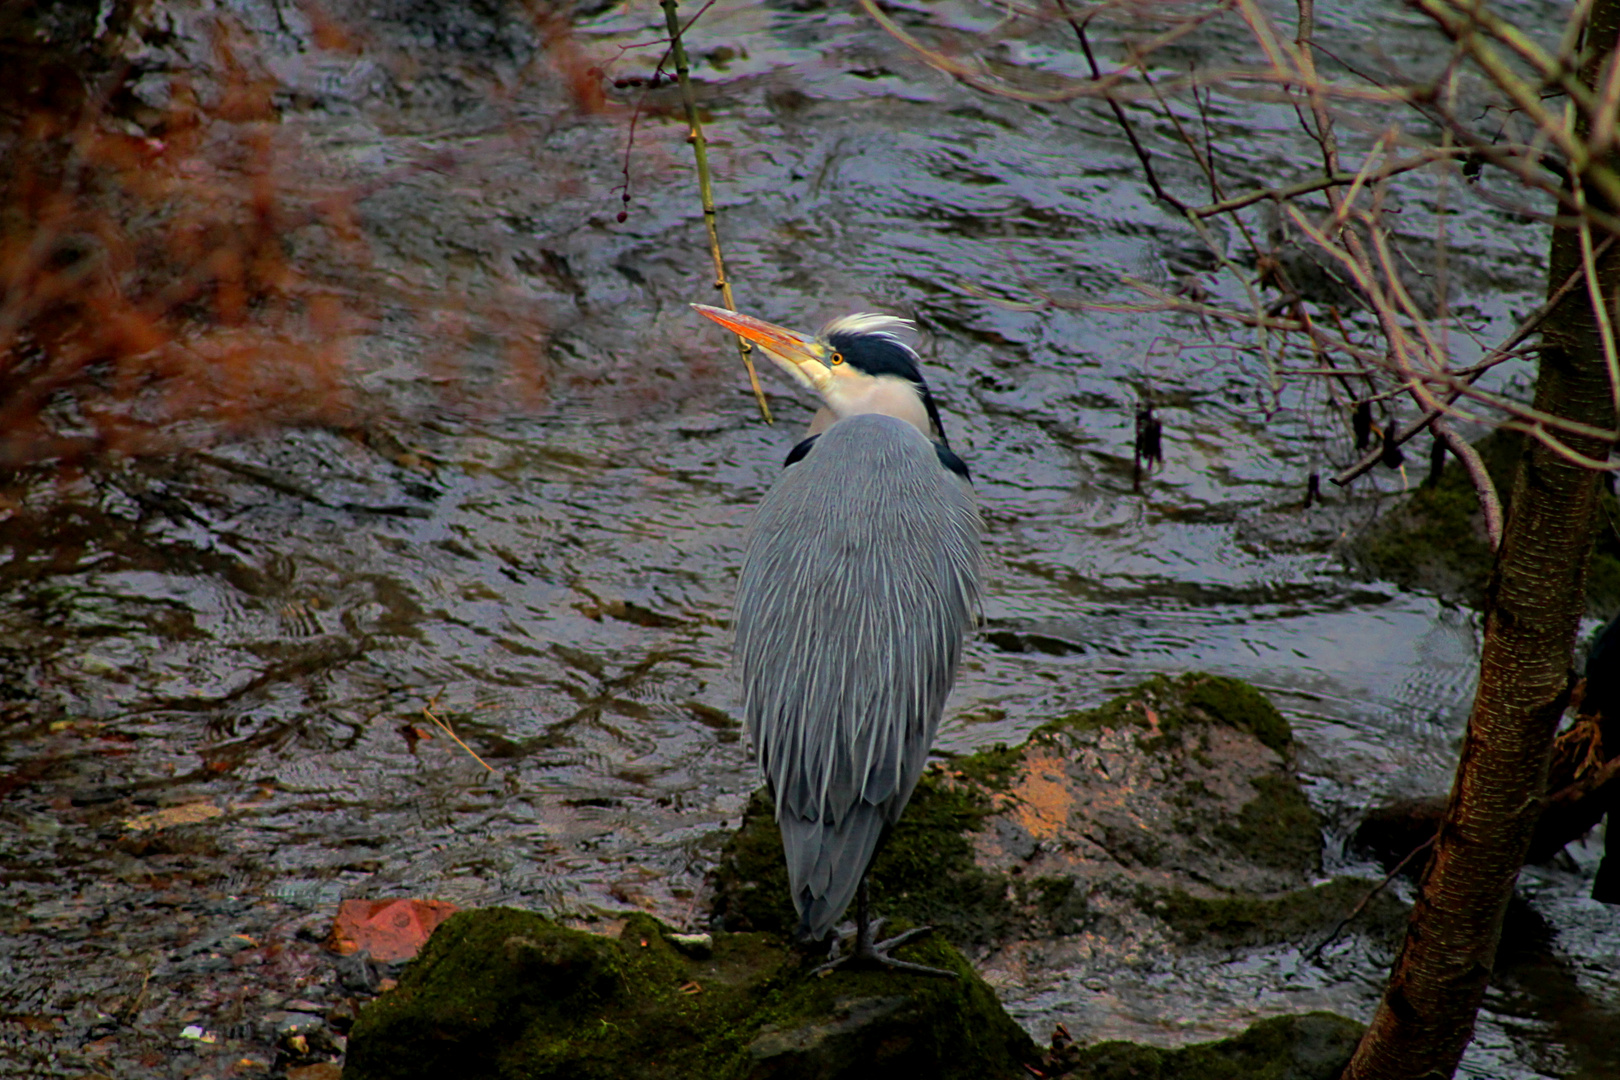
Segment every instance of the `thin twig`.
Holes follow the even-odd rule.
[[[423,714],[443,731],[459,746],[481,765],[491,772],[497,771],[490,766],[457,735],[447,722],[441,719],[433,710],[438,701],[437,697],[423,706]]]
[[[1518,345],[1536,331],[1550,313],[1584,278],[1584,268],[1577,267],[1551,296],[1522,321],[1512,334],[1466,374],[1462,372],[1456,373],[1471,383],[1492,366],[1510,357]],[[1381,449],[1373,449],[1355,464],[1332,477],[1331,481],[1338,486],[1346,485],[1378,464],[1382,453]],[[1442,410],[1432,410],[1400,430],[1396,437],[1396,445],[1404,443],[1426,428],[1434,419],[1442,414]],[[1616,239],[1610,235],[1595,248],[1594,257],[1602,256]],[[1451,393],[1444,404],[1448,407],[1462,395],[1462,389],[1457,389]]]
[[[1574,126],[1556,117],[1542,102],[1542,86],[1557,85],[1589,119],[1602,106],[1575,69],[1546,54],[1520,30],[1486,9],[1478,0],[1465,0],[1462,6],[1442,0],[1413,0],[1413,4],[1435,21],[1446,34],[1463,45],[1490,81],[1563,153],[1570,171],[1601,191],[1608,205],[1620,204],[1620,176],[1602,160],[1595,160],[1591,147],[1577,136]],[[1507,62],[1485,39],[1488,34],[1532,66],[1541,78],[1535,83],[1519,77]]]
[[[1544,421],[1538,420],[1532,423],[1518,423],[1511,421],[1502,421],[1498,426],[1503,430],[1519,432],[1534,438],[1547,448],[1575,465],[1599,472],[1620,472],[1620,460],[1601,460],[1582,454],[1568,446],[1546,430]],[[1576,432],[1613,445],[1620,436],[1615,432],[1595,429],[1589,432]]]
[[[1376,219],[1368,219],[1369,233],[1390,293],[1401,308],[1423,342],[1425,355],[1429,358],[1431,369],[1442,372],[1450,370],[1449,356],[1435,339],[1428,321],[1418,308],[1401,278],[1388,242],[1388,232],[1376,224]],[[1433,402],[1420,400],[1420,405],[1425,408],[1433,407]]]
[[[674,81],[675,77],[664,73],[664,66],[672,57],[672,39],[666,36],[644,42],[631,43],[618,47],[620,56],[633,49],[662,45],[663,50],[653,67],[651,76],[638,96],[630,117],[623,161],[621,168],[623,201],[626,205],[632,201],[630,193],[632,184],[631,167],[632,153],[634,149],[636,129],[649,93],[658,85],[660,77]],[[708,0],[682,26],[682,31],[686,30],[714,4],[717,0]]]
[[[689,127],[689,140],[693,146],[703,212],[715,272],[715,287],[720,291],[724,307],[730,310],[736,310],[729,280],[726,275],[717,226],[717,217],[707,156],[707,147],[696,105],[690,78],[687,57],[681,37],[681,27],[677,13],[677,0],[661,0],[671,41],[671,48]],[[752,359],[752,346],[739,334],[737,338],[739,355],[744,365],[762,417],[767,424],[772,423],[772,416]]]
[[[1191,212],[1186,204],[1163,188],[1152,163],[1152,156],[1140,142],[1132,125],[1118,102],[1110,95],[1105,92],[1103,96],[1138,159],[1144,174],[1156,198],[1185,216]],[[1101,82],[1102,76],[1085,31],[1086,22],[1067,17],[1067,11],[1062,0],[1058,0],[1059,6],[1076,34],[1094,81]]]
[[[1438,830],[1436,835],[1412,850],[1372,889],[1363,898],[1349,914],[1345,916],[1319,944],[1304,955],[1307,960],[1313,960],[1319,957],[1323,950],[1332,943],[1348,924],[1363,911],[1370,903],[1416,856],[1432,847],[1438,838]]]
[[[1204,243],[1206,248],[1244,290],[1258,319],[1263,311],[1261,300],[1253,285],[1210,233],[1207,224],[1193,213],[1188,205],[1164,189],[1153,166],[1150,153],[1143,147],[1122,107],[1111,95],[1104,93],[1105,99],[1136,154],[1145,176],[1156,197],[1182,215]],[[1059,0],[1059,6],[1077,37],[1094,81],[1101,81],[1102,77],[1086,33],[1087,20],[1077,20],[1069,16],[1063,0]],[[1267,368],[1273,394],[1278,391],[1277,363],[1271,352],[1268,332],[1263,321],[1257,321],[1260,351]],[[1152,85],[1145,64],[1139,73]]]
[[[1342,339],[1326,335],[1319,327],[1309,328],[1292,319],[1268,317],[1178,298],[1138,279],[1123,275],[1120,282],[1153,298],[1153,305],[1093,303],[1068,299],[1031,287],[1030,291],[1058,309],[1131,313],[1176,311],[1280,331],[1307,332],[1319,336],[1323,342],[1373,367],[1387,370],[1401,379],[1432,383],[1453,394],[1434,415],[1450,414],[1464,421],[1486,423],[1533,436],[1561,456],[1584,467],[1606,471],[1620,470],[1620,463],[1599,462],[1570,449],[1549,433],[1549,428],[1610,444],[1620,441],[1620,433],[1549,414],[1507,398],[1478,391],[1471,385],[1483,370],[1512,358],[1512,354],[1493,355],[1491,362],[1453,371],[1422,371]],[[1462,395],[1517,419],[1494,420],[1456,409],[1453,403]],[[1434,418],[1427,415],[1397,437],[1397,443],[1413,436]],[[1407,392],[1404,386],[1382,396]]]
[[[1419,0],[1417,5],[1439,23],[1447,14],[1443,8],[1461,12],[1467,19],[1453,22],[1463,30],[1459,41],[1487,71],[1491,70],[1480,53],[1485,47],[1478,32],[1482,30],[1536,70],[1543,87],[1557,86],[1584,112],[1591,116],[1598,101],[1593,89],[1582,80],[1576,67],[1542,49],[1521,29],[1492,12],[1479,0]],[[1521,87],[1511,88],[1498,84],[1505,92],[1534,93],[1540,97],[1543,88],[1524,82]]]
[[[1298,67],[1305,80],[1316,126],[1315,138],[1322,152],[1324,176],[1331,177],[1340,172],[1338,145],[1336,135],[1322,90],[1322,85],[1314,64],[1314,0],[1298,0],[1298,28],[1296,42]],[[1336,213],[1339,208],[1330,192],[1330,200]]]
[[[1201,218],[1210,217],[1244,208],[1255,203],[1268,200],[1280,203],[1332,187],[1343,187],[1354,183],[1363,177],[1362,173],[1339,172],[1331,176],[1324,176],[1282,187],[1258,189],[1204,206],[1192,208],[1186,212]],[[1435,148],[1417,156],[1390,162],[1367,174],[1365,178],[1372,181],[1382,180],[1427,166],[1439,160],[1464,156],[1468,151],[1461,148],[1446,150]]]

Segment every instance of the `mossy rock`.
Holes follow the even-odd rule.
[[[992,808],[987,794],[975,788],[949,785],[940,773],[924,775],[901,820],[873,861],[869,877],[875,911],[882,916],[940,928],[958,945],[977,945],[1009,936],[1020,928],[1018,913],[1007,897],[1008,885],[1002,876],[981,871],[974,863],[971,834],[981,829]],[[763,931],[786,936],[796,927],[782,843],[770,794],[762,789],[753,795],[738,831],[728,843],[714,877],[713,925],[728,931]]]
[[[1110,860],[1128,870],[1188,876],[1227,888],[1269,891],[1301,885],[1319,871],[1322,848],[1321,823],[1292,769],[1293,737],[1287,721],[1261,692],[1237,679],[1192,672],[1178,677],[1156,676],[1099,707],[1062,717],[1035,730],[1022,748],[1020,762],[992,796],[999,817],[1010,819],[1007,826],[989,822],[1006,834],[1023,828],[1047,855],[1096,862]],[[996,861],[1010,867],[1013,849]]]
[[[1321,938],[1365,902],[1365,909],[1357,916],[1356,929],[1384,944],[1394,944],[1405,925],[1409,908],[1387,891],[1378,890],[1378,882],[1352,877],[1339,877],[1325,883],[1273,897],[1232,896],[1202,897],[1175,890],[1143,899],[1189,945],[1210,941],[1226,946],[1293,941],[1302,943],[1307,937]]]
[[[1494,557],[1487,544],[1478,500],[1464,467],[1453,459],[1448,462],[1437,484],[1415,489],[1400,507],[1378,520],[1349,546],[1349,562],[1368,575],[1408,588],[1423,590],[1474,608],[1482,607]],[[1613,523],[1620,520],[1620,508],[1613,493],[1601,491],[1597,537],[1587,575],[1587,614],[1605,618],[1620,610],[1620,537]],[[1519,433],[1498,430],[1475,443],[1507,511],[1523,441]]]
[[[1155,739],[1177,736],[1190,724],[1214,722],[1252,734],[1264,745],[1281,756],[1290,753],[1293,733],[1285,718],[1262,693],[1242,680],[1203,673],[1191,673],[1178,677],[1157,675],[1098,707],[1073,713],[1037,728],[1031,735],[1031,742],[1047,739],[1064,731],[1079,731],[1132,726],[1157,732]],[[1154,710],[1151,718],[1145,706]]]
[[[950,1078],[1026,1076],[1021,1064],[1036,1060],[1035,1047],[959,953],[942,942],[925,940],[900,950],[903,958],[957,972],[957,980],[883,972],[835,972],[819,977],[809,974],[803,956],[767,933],[718,934],[690,955],[672,941],[669,928],[645,915],[631,916],[617,940],[570,930],[534,913],[499,908],[458,913],[441,926],[395,988],[363,1010],[348,1040],[346,1080],[558,1080],[818,1078],[873,1078],[898,1074]]]
[[[1262,867],[1282,869],[1319,866],[1322,847],[1320,819],[1294,778],[1287,776],[1262,776],[1249,781],[1258,794],[1241,808],[1236,822],[1218,824],[1214,833]]]
[[[1194,679],[1185,685],[1182,697],[1187,706],[1202,710],[1219,721],[1252,734],[1264,745],[1281,755],[1287,755],[1292,745],[1292,731],[1286,720],[1271,702],[1253,686],[1233,678],[1209,675]]]
[[[1110,1042],[1086,1046],[1071,1046],[1049,1058],[1043,1072],[1071,1080],[1334,1080],[1348,1063],[1364,1031],[1363,1025],[1324,1011],[1262,1020],[1235,1038],[1165,1050],[1126,1042]]]
[[[1321,867],[1322,827],[1289,764],[1293,741],[1287,722],[1261,693],[1239,680],[1204,674],[1156,677],[1097,708],[1062,717],[1036,730],[1024,744],[959,756],[925,775],[903,817],[870,869],[875,912],[936,927],[949,941],[982,957],[1005,943],[1088,933],[1105,937],[1120,930],[1116,915],[1121,899],[1178,894],[1210,901],[1275,899],[1307,888]],[[724,930],[787,933],[796,924],[771,797],[757,793],[712,876],[714,925]],[[1164,922],[1162,910],[1150,903],[1145,916]]]

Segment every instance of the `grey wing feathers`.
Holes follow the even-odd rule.
[[[737,600],[737,647],[748,727],[765,776],[775,794],[796,904],[812,935],[820,937],[844,911],[885,826],[896,822],[923,769],[979,600],[979,517],[969,487],[941,466],[931,442],[904,421],[874,415],[846,418],[826,431],[804,459],[787,470],[760,507],[745,557]]]

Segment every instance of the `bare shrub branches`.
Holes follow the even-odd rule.
[[[1057,0],[1006,9],[994,37],[1036,36],[1067,23],[1091,78],[988,60],[990,41],[941,30],[913,11],[885,13],[876,0],[860,0],[869,15],[927,64],[980,92],[1038,105],[1097,98],[1106,104],[1158,202],[1186,222],[1212,252],[1224,283],[1192,297],[1124,278],[1146,300],[1132,310],[1184,312],[1209,325],[1248,327],[1273,395],[1283,378],[1357,378],[1368,388],[1353,397],[1391,409],[1404,397],[1415,418],[1395,426],[1396,445],[1431,427],[1448,446],[1466,445],[1446,420],[1519,430],[1570,461],[1592,469],[1620,470],[1620,462],[1576,451],[1569,441],[1595,438],[1612,448],[1620,434],[1538,411],[1480,376],[1518,353],[1559,298],[1580,287],[1596,303],[1614,399],[1620,406],[1620,357],[1614,314],[1595,292],[1595,266],[1620,232],[1620,180],[1609,161],[1620,111],[1620,65],[1611,64],[1594,80],[1582,76],[1595,51],[1584,35],[1592,4],[1578,2],[1554,44],[1476,0],[1411,0],[1434,27],[1438,68],[1429,74],[1362,71],[1317,43],[1313,0],[1299,0],[1294,34],[1285,34],[1253,0],[1152,4],[1123,0],[1083,6]],[[1445,191],[1484,197],[1531,221],[1551,215],[1579,223],[1583,266],[1501,343],[1488,347],[1451,313]],[[1317,160],[1313,172],[1252,186],[1207,133],[1210,110],[1216,101],[1286,107],[1293,112]],[[1414,237],[1389,208],[1412,191],[1430,197],[1437,226],[1432,236]],[[1294,277],[1301,253],[1345,283],[1344,297],[1322,297]],[[1200,175],[1211,196],[1200,204],[1177,192],[1159,158]],[[1500,501],[1482,467],[1469,467],[1491,525],[1493,544],[1500,531]],[[1247,51],[1217,60],[1207,32],[1214,26],[1242,29]],[[1377,448],[1346,461],[1332,478],[1342,486],[1381,459]],[[1243,249],[1224,248],[1205,226],[1218,218],[1233,221]],[[1049,305],[1121,309],[1119,304],[1047,296],[1036,283],[1025,288]],[[1173,48],[1210,58],[1190,69],[1166,59]],[[1113,60],[1101,61],[1093,45],[1106,39]],[[1380,128],[1367,118],[1369,107],[1389,118]],[[1507,180],[1508,197],[1492,187],[1489,176]],[[1271,225],[1247,216],[1270,207]],[[1342,402],[1346,429],[1355,402]],[[1156,140],[1142,134],[1151,119]]]

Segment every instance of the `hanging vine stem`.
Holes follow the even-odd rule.
[[[720,290],[723,306],[729,310],[736,310],[729,280],[726,275],[717,226],[717,214],[713,198],[706,143],[699,118],[689,75],[689,67],[681,35],[681,28],[677,13],[677,0],[661,0],[671,40],[671,48],[689,127],[689,140],[693,146],[703,212],[715,273],[715,287]],[[740,334],[737,338],[739,355],[745,367],[763,419],[769,425],[773,420],[752,359],[752,347]]]

